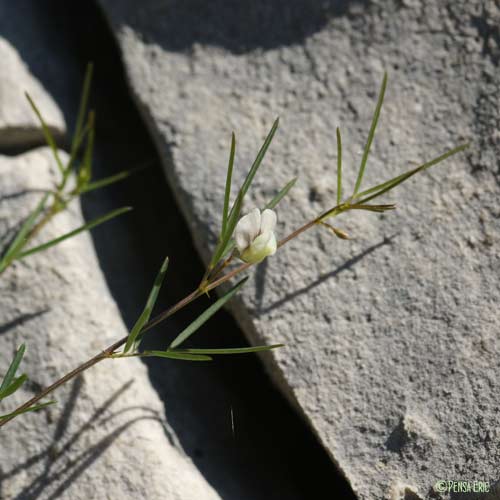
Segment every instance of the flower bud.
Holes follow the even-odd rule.
[[[242,260],[248,263],[256,263],[261,262],[265,257],[275,254],[277,247],[277,243],[274,231],[277,219],[276,213],[268,208],[261,212],[257,207],[239,220],[234,232],[234,237],[236,245]]]

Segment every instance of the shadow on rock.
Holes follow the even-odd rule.
[[[385,238],[380,242],[369,247],[343,263],[342,265],[331,271],[322,275],[311,283],[286,295],[281,299],[271,304],[264,308],[259,309],[259,314],[264,314],[278,308],[287,302],[291,301],[300,296],[309,293],[314,288],[326,281],[335,277],[342,272],[351,268],[365,257],[381,247],[390,243],[395,236]],[[263,286],[257,286],[257,290],[263,295],[264,287]],[[258,283],[263,282],[263,278],[259,278]]]
[[[369,0],[329,0],[312,2],[308,0],[245,0],[234,2],[219,0],[208,2],[201,0],[149,0],[140,4],[130,1],[102,0],[107,10],[112,10],[117,16],[118,24],[130,27],[142,34],[146,43],[155,43],[168,50],[181,51],[189,49],[195,44],[210,45],[222,47],[237,55],[257,49],[268,50],[278,47],[301,43],[307,38],[325,27],[332,18],[353,14],[353,8],[366,8],[369,4]]]
[[[116,439],[133,424],[144,419],[149,419],[162,422],[157,414],[148,408],[138,407],[125,408],[112,414],[107,413],[110,408],[123,393],[131,386],[132,381],[128,381],[97,409],[80,428],[65,439],[66,432],[83,384],[83,380],[80,376],[73,383],[70,394],[55,429],[50,445],[42,451],[26,460],[9,471],[2,471],[0,478],[0,492],[2,481],[22,473],[43,462],[42,471],[16,496],[16,500],[34,500],[42,497],[49,499],[59,498],[62,493],[109,448]],[[85,451],[68,459],[68,454],[79,440],[86,436],[88,432],[100,427],[126,412],[131,410],[140,410],[142,414],[120,424],[105,436],[91,444],[85,444]],[[46,489],[54,484],[56,488],[49,493]]]
[[[26,313],[22,314],[15,318],[5,323],[0,325],[0,335],[5,334],[19,326],[31,320],[41,316],[47,313],[50,309],[46,308],[32,313]]]

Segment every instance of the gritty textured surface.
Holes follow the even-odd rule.
[[[52,98],[35,77],[31,74],[15,48],[5,39],[0,37],[0,103],[0,148],[26,147],[35,144],[40,144],[44,139],[39,121],[29,104],[25,96],[25,91],[30,95],[41,112],[44,120],[51,131],[57,138],[64,134],[66,127],[62,114]]]
[[[58,404],[43,412],[20,417],[2,429],[0,471],[0,498],[5,499],[57,498],[72,499],[106,498],[135,499],[215,499],[219,497],[206,482],[183,451],[164,417],[162,404],[149,382],[146,367],[138,359],[103,362],[54,394]],[[12,397],[2,403],[2,410],[9,410],[126,333],[121,317],[110,295],[97,262],[89,235],[84,233],[44,252],[17,262],[2,275],[0,282],[0,373],[4,374],[18,345],[25,341],[27,352],[21,368],[30,378],[30,382]],[[7,238],[40,196],[40,189],[49,187],[55,178],[50,152],[45,148],[12,158],[0,157],[0,233]],[[43,241],[52,238],[82,224],[82,217],[78,206],[73,206],[44,229]]]
[[[98,112],[93,172],[96,179],[152,160],[156,164],[125,181],[82,197],[82,211],[87,221],[123,205],[133,206],[134,210],[91,232],[96,254],[110,292],[126,325],[131,329],[141,311],[160,263],[167,254],[171,258],[166,285],[162,288],[156,310],[160,311],[191,292],[203,274],[202,264],[193,246],[187,225],[169,189],[151,140],[130,96],[121,65],[118,47],[114,45],[113,34],[94,2],[16,0],[16,2],[0,2],[0,35],[14,47],[31,73],[54,98],[64,115],[69,131],[74,126],[85,66],[88,61],[94,61],[94,81],[91,94],[91,107]],[[252,500],[257,498],[297,500],[311,498],[328,488],[345,498],[351,498],[342,489],[345,481],[340,481],[329,458],[301,419],[290,411],[290,406],[272,385],[257,356],[220,357],[213,363],[170,362],[157,358],[144,359],[150,381],[161,400],[174,442],[188,455],[199,472],[222,498]],[[194,339],[197,347],[247,346],[244,336],[229,314],[221,312],[204,327],[203,334]],[[210,299],[202,298],[156,329],[146,340],[148,347],[161,349],[206,307]],[[36,468],[30,468],[24,481],[28,484],[37,476]],[[14,149],[19,153],[34,144],[26,143]],[[93,497],[106,494],[105,489],[97,487]],[[25,203],[36,201],[26,197]]]
[[[279,212],[279,232],[284,235],[332,203],[335,198],[335,126],[341,125],[345,146],[345,185],[352,186],[384,68],[390,75],[386,101],[365,178],[366,186],[394,176],[416,161],[426,160],[467,139],[472,141],[470,150],[385,197],[399,206],[397,212],[386,216],[358,213],[339,219],[338,225],[357,238],[350,242],[335,240],[326,232],[314,230],[293,242],[260,267],[237,307],[237,318],[254,343],[283,341],[288,345],[265,359],[276,381],[298,407],[360,498],[428,498],[437,479],[464,478],[498,481],[499,325],[499,165],[500,9],[495,2],[442,1],[274,2],[146,1],[139,8],[131,1],[99,0],[120,43],[133,92],[164,156],[167,174],[190,224],[196,243],[205,259],[217,233],[231,129],[238,137],[235,184],[242,179],[275,116],[280,115],[282,124],[246,207],[259,206],[295,174],[301,180]]]

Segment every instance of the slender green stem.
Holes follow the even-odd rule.
[[[51,219],[54,215],[58,212],[56,202],[52,206],[47,212],[33,228],[28,235],[24,243],[20,249],[20,251],[25,247],[27,243],[37,235],[41,230]]]
[[[203,280],[199,287],[173,306],[158,315],[154,318],[147,322],[141,330],[141,334],[146,332],[198,298],[205,293],[218,287],[249,268],[255,264],[249,263],[243,263],[223,276],[212,281],[208,281]],[[128,339],[128,335],[108,347],[92,358],[64,376],[45,389],[15,410],[20,411],[31,407],[59,387],[102,360],[111,358],[115,351],[124,345]],[[280,248],[304,232],[317,225],[322,223],[325,218],[335,216],[343,212],[357,207],[352,205],[347,201],[336,206],[326,211],[314,219],[300,227],[278,242],[277,248]],[[217,272],[221,272],[231,260],[232,255],[230,258],[223,262],[221,266],[217,268]],[[0,427],[4,425],[15,416],[11,416],[0,420]]]
[[[19,256],[28,243],[42,230],[45,225],[49,223],[52,218],[64,208],[67,204],[67,202],[61,205],[59,198],[58,200],[59,193],[53,193],[55,197],[54,203],[52,205],[43,216],[35,225],[28,234],[21,245],[20,245],[15,254],[9,259],[5,263],[0,269],[0,274],[2,274],[14,261],[18,260]]]
[[[235,255],[233,250],[233,253],[226,259],[222,261],[212,270],[207,269],[207,272],[205,273],[201,283],[198,288],[205,292],[206,291],[206,287],[210,282],[210,281],[214,279],[230,264]]]
[[[116,350],[123,346],[127,342],[128,335],[127,335],[109,346],[99,353],[62,377],[16,409],[14,412],[22,411],[32,406],[37,403],[62,385],[71,380],[91,367],[103,360],[108,359],[114,354]],[[145,325],[142,331],[143,333],[173,314],[183,307],[191,302],[201,295],[198,289],[180,301],[169,309],[152,320]],[[0,428],[15,417],[14,416],[8,416],[0,420]]]
[[[43,227],[50,222],[53,217],[66,208],[67,205],[71,202],[72,198],[68,200],[61,200],[61,193],[55,193],[55,199],[53,204],[46,214],[42,218],[33,228],[26,239],[24,245],[20,248],[18,256],[22,252],[23,248],[40,232]]]
[[[115,352],[126,343],[128,336],[127,335],[109,346],[87,361],[65,375],[13,411],[19,411],[24,410],[34,405],[64,384],[98,363],[105,359],[110,359]],[[254,264],[248,263],[244,263],[239,266],[218,279],[211,282],[206,286],[205,291],[198,288],[192,292],[173,306],[161,313],[144,325],[140,333],[144,333],[149,330],[198,298],[205,292],[216,288],[252,266]],[[278,243],[278,247],[282,247],[292,239],[298,236],[318,223],[318,218],[299,228],[283,239]],[[0,420],[0,428],[14,418],[14,415]]]
[[[198,289],[196,289],[183,299],[173,306],[162,313],[161,313],[145,324],[140,333],[144,333],[174,314],[181,309],[187,305],[201,296],[204,293]]]
[[[231,262],[234,257],[234,250],[233,253],[226,259],[217,267],[215,268],[213,273],[212,275],[212,279],[216,278]]]
[[[110,356],[107,349],[111,349],[116,345],[111,346],[70,372],[68,373],[35,396],[17,408],[13,413],[21,412],[31,407],[59,387],[94,365]],[[16,416],[12,414],[0,420],[0,428]]]

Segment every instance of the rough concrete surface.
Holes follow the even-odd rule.
[[[6,40],[0,37],[0,91],[0,128],[2,132],[0,136],[0,148],[13,148],[21,146],[25,147],[42,143],[44,139],[39,120],[31,108],[25,96],[25,91],[29,94],[42,112],[44,120],[52,133],[59,138],[66,132],[66,126],[62,114],[52,98],[46,91],[37,79],[31,74],[14,47]]]
[[[162,403],[150,384],[145,366],[138,359],[103,362],[54,394],[58,404],[41,413],[23,416],[1,429],[0,498],[5,499],[91,498],[212,499],[219,498],[184,453],[165,419]],[[25,341],[28,349],[21,368],[31,378],[24,388],[2,404],[2,410],[13,408],[126,333],[121,317],[102,276],[89,235],[82,234],[46,251],[17,262],[4,273],[0,282],[0,373],[5,373],[18,345]],[[48,188],[56,180],[55,169],[48,147],[13,157],[0,157],[0,234],[7,238],[41,195],[39,190]],[[46,241],[81,225],[84,221],[76,204],[45,227],[37,242]]]
[[[119,206],[133,205],[134,211],[91,233],[97,258],[110,292],[126,325],[131,328],[141,311],[159,265],[167,253],[171,259],[166,286],[162,288],[157,307],[160,311],[193,290],[203,273],[202,263],[196,253],[185,221],[171,194],[151,140],[130,96],[112,34],[94,2],[19,0],[15,2],[0,2],[0,33],[17,51],[30,72],[30,78],[36,78],[59,105],[70,131],[74,124],[85,64],[94,61],[94,75],[90,105],[98,112],[93,172],[97,179],[147,162],[150,167],[125,181],[82,197],[82,212],[87,221]],[[317,496],[326,489],[342,498],[352,498],[348,487],[308,428],[273,385],[256,356],[247,355],[243,357],[220,357],[211,364],[175,362],[152,358],[145,360],[148,376],[162,403],[173,441],[189,456],[197,470],[222,498],[243,500],[256,498],[297,500]],[[243,334],[228,313],[221,312],[204,327],[203,334],[195,339],[197,347],[248,346]],[[209,299],[203,298],[158,327],[146,340],[149,348],[161,348],[207,306]],[[36,468],[31,468],[21,481],[27,488],[38,474]],[[35,144],[26,143],[6,150],[12,155],[30,148]],[[96,488],[93,497],[105,496],[109,493],[103,488]],[[92,464],[92,468],[107,465],[102,461]],[[24,81],[19,81],[18,86],[21,98]],[[27,196],[23,201],[28,204],[35,201]],[[37,489],[44,492],[42,478]]]
[[[275,116],[281,116],[281,126],[245,208],[263,205],[287,180],[299,174],[300,182],[279,210],[279,234],[284,235],[335,202],[335,126],[340,125],[344,137],[345,184],[352,187],[384,69],[390,73],[387,95],[363,185],[369,187],[466,140],[472,142],[469,151],[424,174],[384,199],[398,204],[398,211],[384,216],[358,212],[339,219],[337,224],[356,238],[350,243],[333,239],[327,231],[311,230],[260,266],[235,307],[236,317],[254,343],[283,341],[288,345],[265,359],[276,382],[299,409],[360,498],[449,498],[432,490],[438,479],[498,481],[499,323],[499,167],[500,9],[495,1],[461,1],[255,2],[145,1],[139,6],[131,1],[100,0],[120,44],[133,93],[165,159],[166,172],[189,223],[200,252],[206,258],[218,230],[231,129],[237,134],[235,185],[242,180]]]

